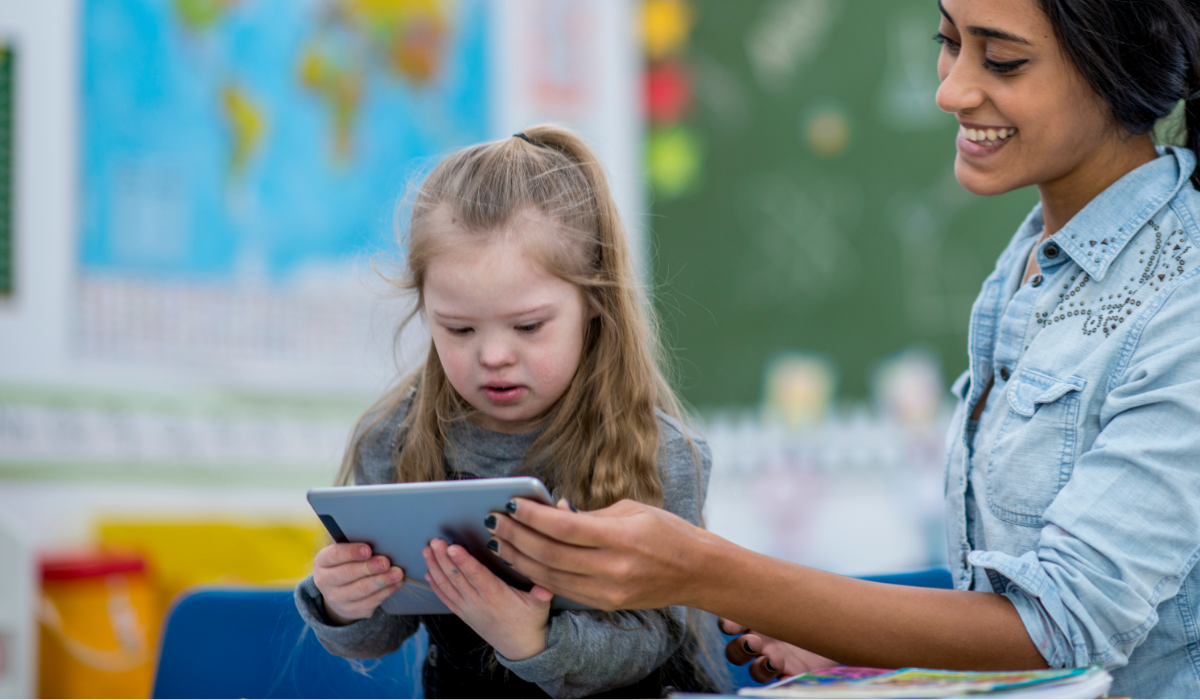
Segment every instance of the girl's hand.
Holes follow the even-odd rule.
[[[726,655],[730,662],[739,666],[750,662],[749,673],[756,682],[765,683],[781,677],[790,677],[818,669],[838,666],[837,662],[765,635],[755,632],[727,619],[722,618],[717,624],[725,634],[738,635],[727,644]]]
[[[459,545],[448,545],[443,540],[435,539],[422,551],[429,571],[425,578],[441,601],[505,658],[515,661],[528,658],[545,651],[545,638],[553,592],[539,586],[526,593],[512,587],[497,577]]]
[[[404,584],[404,572],[398,567],[392,566],[389,559],[382,555],[372,557],[371,547],[364,543],[336,543],[321,549],[315,557],[313,575],[314,581],[324,600],[326,617],[336,625],[345,625],[356,620],[370,617],[381,603]]]

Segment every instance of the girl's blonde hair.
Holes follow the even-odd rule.
[[[424,307],[423,288],[429,264],[451,244],[434,233],[431,218],[441,209],[471,238],[485,244],[501,236],[522,236],[508,225],[529,208],[552,220],[559,235],[535,242],[548,272],[580,287],[593,318],[587,322],[581,362],[566,392],[550,410],[542,430],[527,455],[521,471],[539,477],[561,496],[585,510],[598,509],[627,498],[656,506],[663,505],[663,487],[657,464],[660,434],[655,409],[681,420],[681,405],[663,374],[661,348],[652,309],[642,293],[617,208],[599,160],[579,136],[564,128],[546,125],[531,128],[516,137],[469,147],[450,155],[433,170],[415,195],[408,234],[405,276],[394,284],[417,295],[416,315]],[[446,480],[445,448],[450,427],[471,416],[475,410],[451,387],[432,343],[424,366],[386,395],[362,418],[344,457],[337,483],[352,484],[362,439],[411,395],[412,405],[400,428],[400,448],[394,456],[397,482]]]

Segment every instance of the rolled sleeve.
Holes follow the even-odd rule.
[[[1051,668],[1090,665],[1086,643],[1073,627],[1073,621],[1054,582],[1046,572],[1034,552],[1028,552],[1019,557],[992,551],[974,551],[969,556],[969,563],[1001,575],[1005,581],[1004,590],[1000,592],[1014,605],[1032,641]]]

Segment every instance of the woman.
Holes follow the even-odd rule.
[[[751,553],[664,512],[626,501],[586,515],[521,501],[495,528],[500,554],[537,583],[568,597],[609,609],[688,605],[713,612],[754,632],[734,641],[743,659],[767,653],[753,668],[762,678],[828,662],[881,667],[917,666],[971,669],[1023,669],[1103,664],[1115,676],[1112,692],[1140,697],[1200,697],[1200,453],[1200,198],[1194,151],[1200,140],[1200,10],[1183,0],[942,0],[939,106],[960,120],[955,174],[965,189],[989,196],[1035,184],[1041,200],[1004,251],[973,309],[969,338],[970,369],[952,387],[960,401],[948,438],[946,493],[950,563],[957,591],[904,588],[849,579]],[[1188,148],[1155,148],[1150,131],[1185,99]]]

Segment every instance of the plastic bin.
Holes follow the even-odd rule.
[[[49,556],[42,559],[43,593],[40,612],[41,631],[39,695],[44,698],[148,698],[152,680],[154,642],[157,638],[156,603],[153,587],[147,577],[145,561],[139,555],[107,552],[89,552]]]

